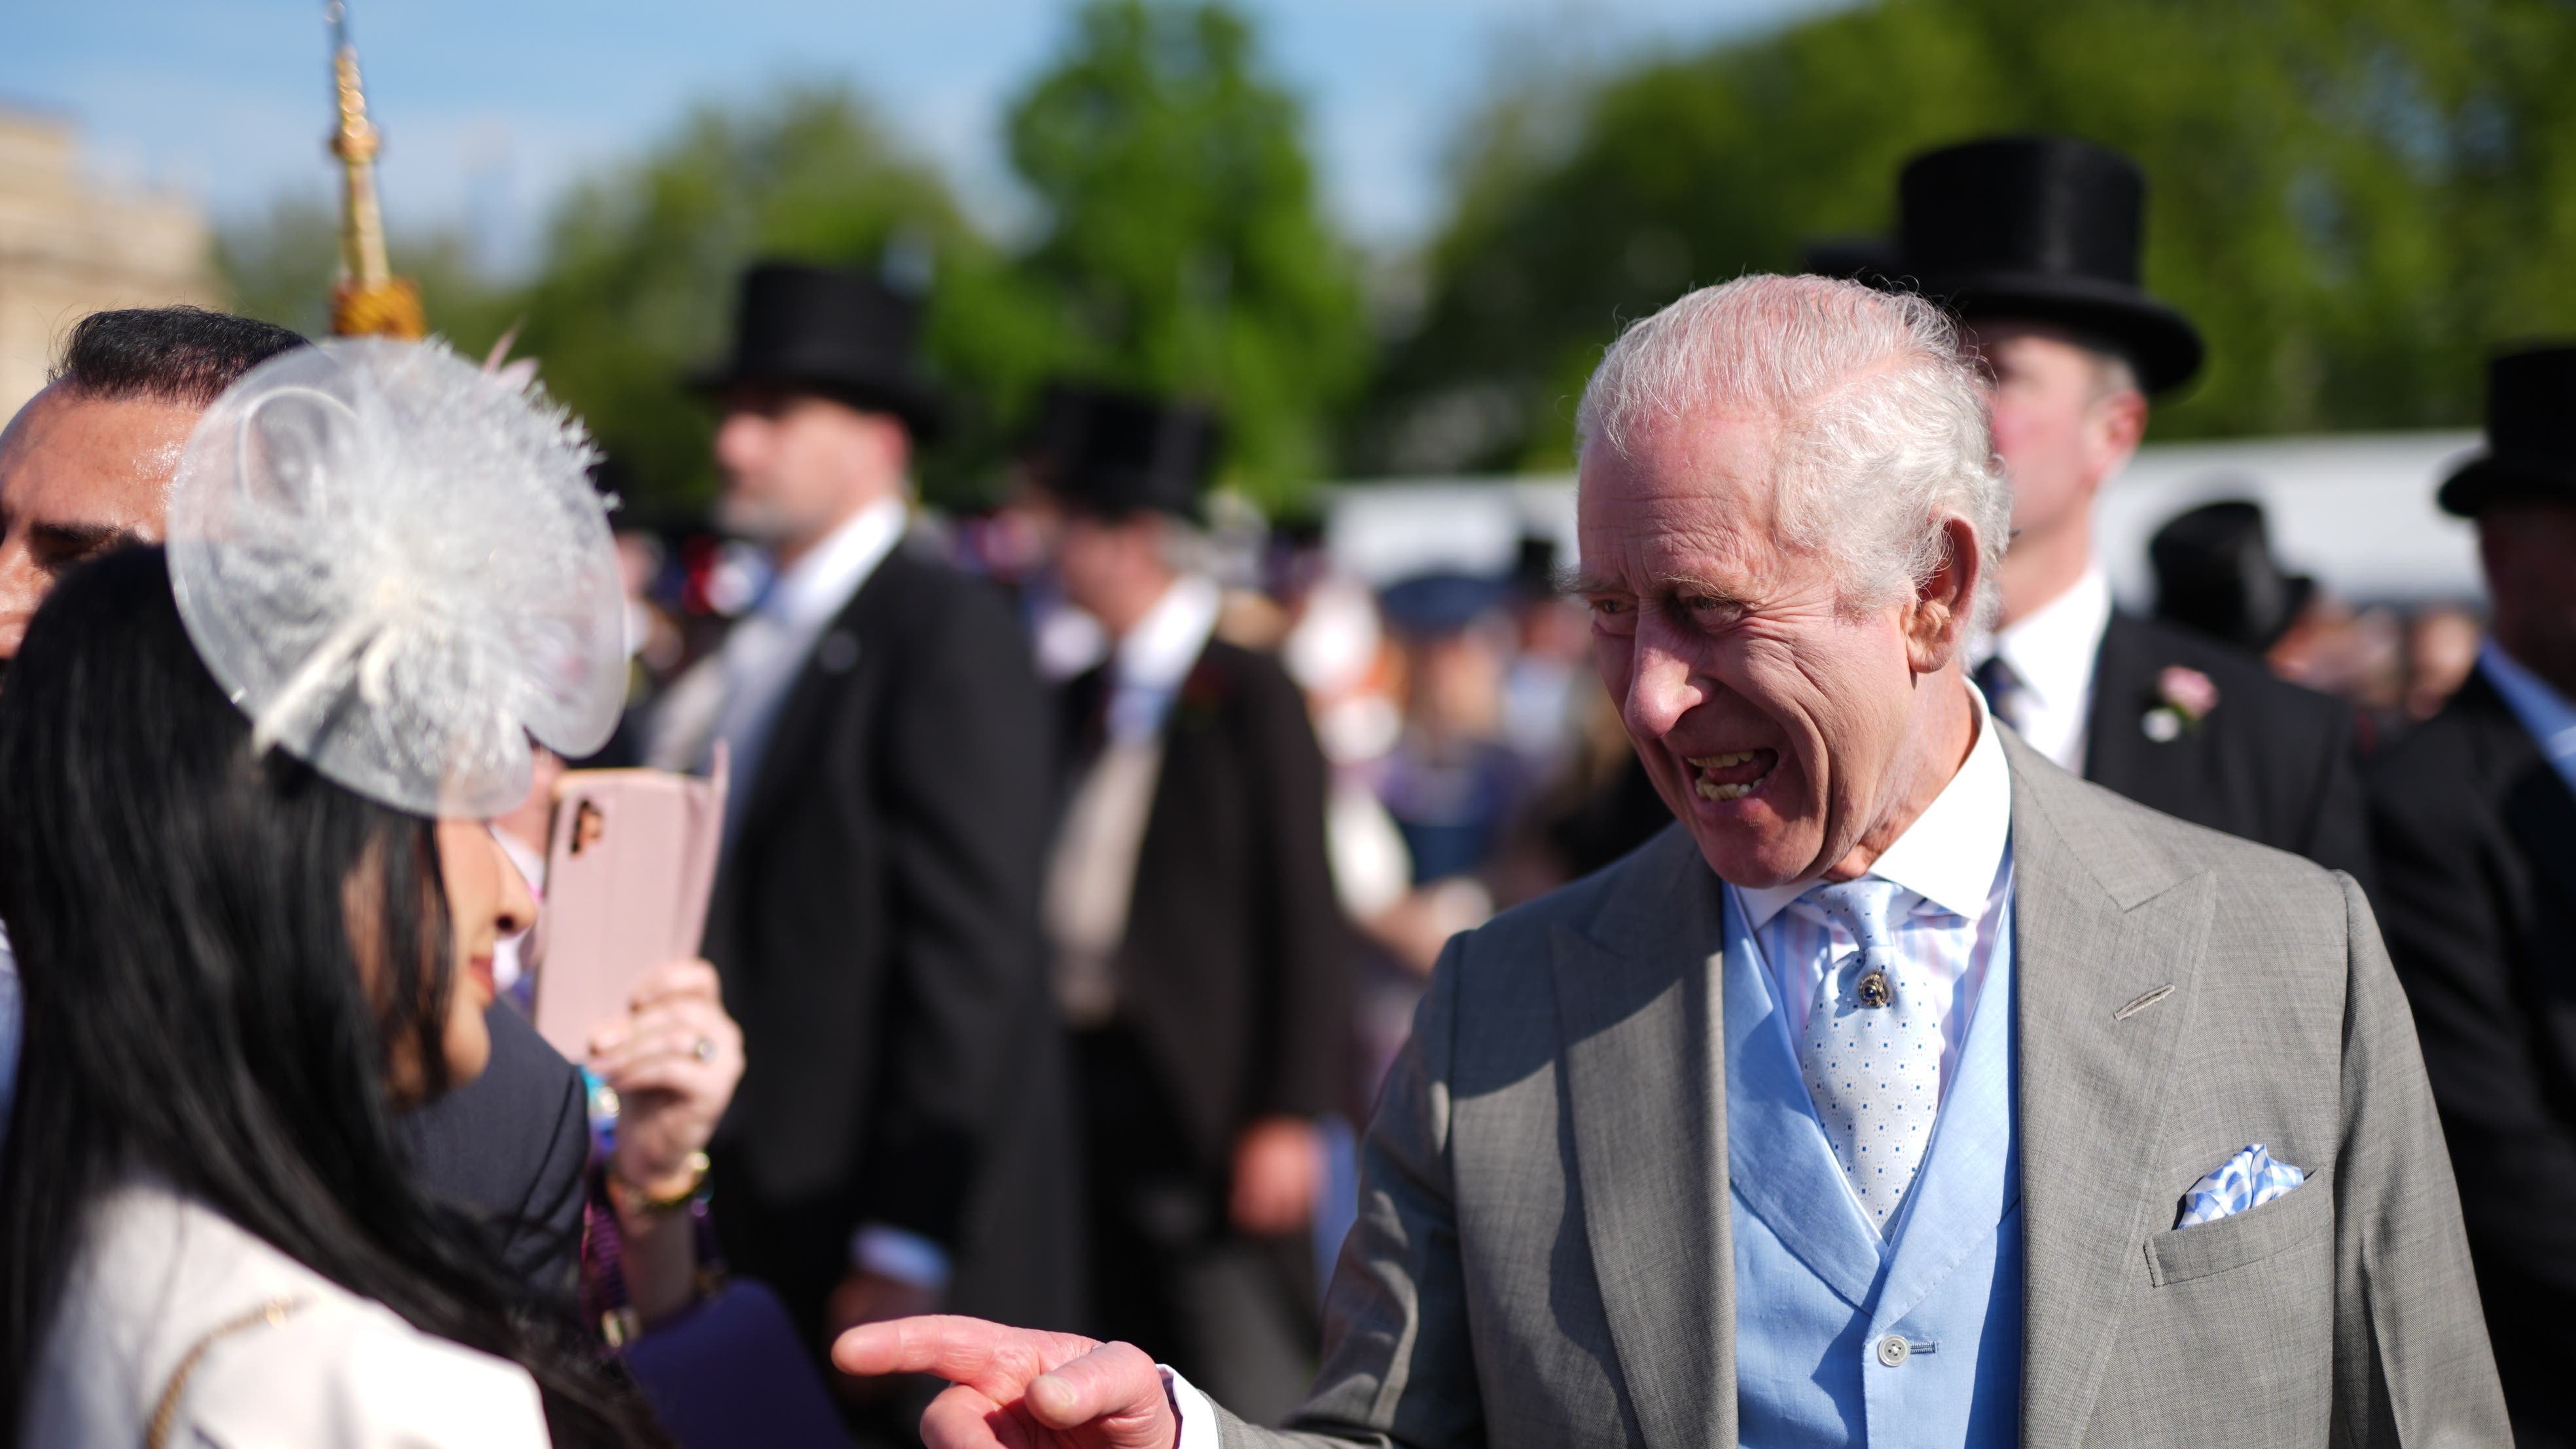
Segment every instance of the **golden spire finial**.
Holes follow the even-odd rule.
[[[331,326],[336,335],[420,338],[427,329],[414,283],[391,274],[374,174],[374,161],[382,136],[368,119],[355,48],[348,38],[344,0],[326,0],[325,11],[332,32],[338,124],[329,149],[342,162],[343,202],[340,242],[342,274],[331,295]]]

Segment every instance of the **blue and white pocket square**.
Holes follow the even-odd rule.
[[[2238,1214],[2278,1198],[2301,1186],[2305,1176],[2300,1168],[2273,1160],[2264,1144],[2250,1144],[2200,1180],[2184,1195],[2177,1229],[2195,1226]]]

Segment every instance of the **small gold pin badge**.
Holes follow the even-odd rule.
[[[1871,970],[1861,977],[1856,986],[1856,995],[1861,1006],[1869,1008],[1882,1008],[1888,1006],[1893,998],[1886,972],[1882,970]]]

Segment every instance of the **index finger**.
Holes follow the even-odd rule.
[[[1095,1348],[1096,1342],[1079,1336],[1020,1329],[958,1315],[930,1315],[862,1325],[842,1334],[831,1350],[831,1360],[840,1370],[858,1377],[921,1372],[973,1387],[1000,1402],[1018,1401],[1030,1380]]]

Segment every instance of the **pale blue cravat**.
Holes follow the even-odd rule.
[[[1837,1159],[1874,1224],[1885,1233],[1922,1163],[1939,1103],[1940,1022],[1907,980],[1888,917],[1904,887],[1869,876],[1859,881],[1817,887],[1803,896],[1845,930],[1860,947],[1825,968],[1799,1048],[1801,1072]]]

